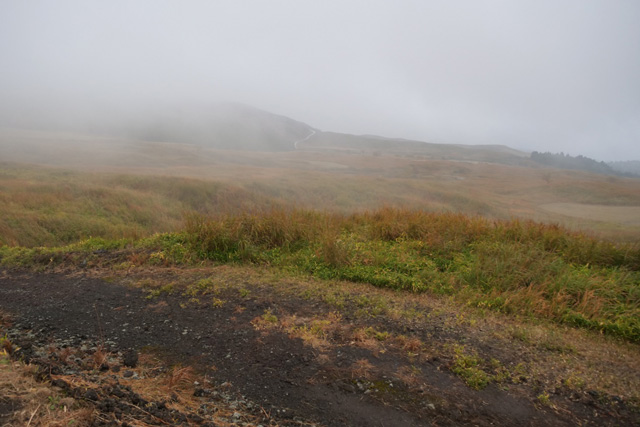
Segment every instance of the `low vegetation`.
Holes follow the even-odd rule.
[[[203,212],[223,211],[229,213],[244,211],[275,203],[261,195],[234,185],[183,178],[115,174],[95,174],[66,170],[51,169],[32,166],[0,165],[0,228],[0,245],[23,246],[55,246],[67,244],[94,237],[114,239],[123,238],[135,239],[158,233],[178,230],[183,224],[184,211]]]
[[[426,292],[451,296],[468,305],[510,313],[553,319],[558,322],[597,330],[636,341],[640,341],[640,249],[627,245],[615,245],[551,225],[517,221],[495,221],[455,214],[437,214],[387,208],[372,212],[345,216],[307,211],[274,211],[268,214],[231,216],[215,219],[193,216],[188,219],[183,243],[195,258],[221,261],[265,263],[327,279],[340,279],[413,292]]]
[[[433,213],[389,208],[349,215],[303,210],[275,209],[267,212],[209,217],[197,214],[188,215],[185,230],[179,233],[161,234],[144,239],[111,241],[94,239],[60,248],[0,248],[3,265],[55,265],[71,258],[87,263],[86,255],[105,249],[128,249],[145,255],[132,255],[118,267],[127,268],[138,263],[161,264],[194,264],[205,261],[260,264],[276,267],[292,274],[307,274],[323,279],[339,279],[403,291],[448,296],[464,305],[521,316],[552,320],[556,322],[594,330],[636,342],[640,342],[640,251],[638,247],[599,240],[552,225],[517,220],[500,221],[449,213]]]

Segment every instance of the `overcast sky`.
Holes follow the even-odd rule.
[[[225,101],[241,102],[296,119],[323,130],[465,144],[502,144],[521,149],[581,154],[601,160],[640,159],[640,0],[460,1],[443,0],[289,1],[133,1],[25,1],[0,0],[0,113],[8,117],[19,112],[40,112],[100,108],[128,111],[153,106]]]

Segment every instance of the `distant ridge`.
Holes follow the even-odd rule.
[[[528,162],[529,154],[503,145],[472,145],[431,143],[427,142],[397,138],[389,138],[372,135],[353,135],[330,132],[318,132],[314,137],[302,144],[301,148],[314,149],[325,149],[359,151],[383,153],[402,155],[412,155],[428,157],[434,159],[505,163],[510,164],[523,164]]]
[[[628,161],[616,161],[607,163],[611,168],[618,172],[627,174],[631,174],[636,176],[640,176],[640,160],[632,160]]]
[[[158,112],[149,118],[131,120],[125,126],[102,130],[111,133],[116,132],[118,136],[149,141],[191,143],[217,149],[260,151],[289,151],[294,149],[295,142],[308,136],[312,129],[309,125],[289,118],[242,104],[224,103],[200,109],[168,110]]]
[[[23,120],[4,123],[5,127],[44,131],[71,132],[153,142],[187,143],[215,149],[246,151],[275,152],[302,150],[324,151],[329,150],[351,151],[361,153],[425,157],[434,159],[498,163],[521,165],[528,161],[529,154],[503,145],[476,145],[444,144],[372,135],[355,135],[332,132],[323,132],[307,124],[285,116],[276,114],[240,103],[213,103],[208,105],[179,105],[139,110],[122,106],[84,111],[80,114],[65,116],[63,111],[59,117],[50,117],[44,121],[35,111],[22,114]]]

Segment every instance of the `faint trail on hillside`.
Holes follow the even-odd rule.
[[[294,142],[294,147],[297,151],[298,147],[298,144],[305,141],[309,140],[312,136],[316,134],[316,131],[312,129],[311,128],[311,132],[309,135],[302,139],[298,140]]]

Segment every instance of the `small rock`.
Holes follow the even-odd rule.
[[[122,398],[125,396],[125,393],[117,386],[112,389],[111,394],[117,397]]]
[[[132,393],[131,396],[131,402],[135,405],[141,406],[145,406],[148,402],[139,395],[136,393]]]
[[[65,381],[61,379],[56,379],[51,382],[51,385],[59,387],[64,390],[69,390],[70,388],[69,384]]]
[[[133,376],[134,374],[134,372],[130,370],[126,370],[125,372],[124,370],[123,377],[125,378],[129,378]]]
[[[96,391],[92,389],[88,389],[84,394],[83,397],[88,400],[93,401],[98,401],[99,399],[99,397]]]
[[[134,350],[129,349],[123,352],[123,362],[124,366],[134,368],[137,366],[138,360],[138,353]]]
[[[211,393],[210,392],[209,390],[201,388],[196,388],[194,391],[193,396],[197,397],[201,397],[206,396]]]

